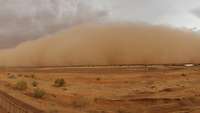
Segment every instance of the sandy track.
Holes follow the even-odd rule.
[[[36,108],[35,108],[32,106],[28,104],[23,102],[24,101],[20,101],[20,100],[15,98],[15,97],[8,95],[6,92],[0,91],[0,106],[2,111],[7,111],[9,113],[17,113],[15,112],[20,113],[42,113],[44,112],[40,110]]]

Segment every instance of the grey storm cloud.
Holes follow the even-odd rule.
[[[198,16],[200,11],[196,11],[194,14],[194,9],[199,9],[200,7],[200,1],[198,0],[101,0],[101,3],[105,3],[104,4],[110,11],[111,9],[111,18],[116,21],[125,21],[138,22],[142,22],[159,25],[159,24],[172,26],[173,27],[184,28],[191,29],[195,28],[195,31],[200,29],[200,20]],[[95,0],[98,4],[99,0]]]
[[[139,21],[143,21],[152,23],[156,23],[156,22],[161,20],[164,18],[172,16],[180,16],[179,14],[185,13],[183,14],[185,15],[190,14],[193,9],[200,6],[200,1],[198,0],[100,0],[106,2],[106,4],[110,4],[112,6],[113,14],[114,18],[118,17],[118,19],[130,20]],[[95,0],[97,1],[99,0]]]
[[[200,5],[199,7],[194,9],[191,11],[194,15],[200,19]]]
[[[61,29],[66,28],[72,25],[77,24],[78,24],[90,21],[97,21],[102,19],[107,16],[107,11],[102,10],[104,9],[99,9],[94,7],[86,2],[84,2],[80,0],[0,0],[0,40],[1,44],[0,47],[8,47],[12,45],[14,46],[22,41],[31,39],[37,37],[39,37],[45,34],[55,32]]]
[[[73,25],[87,22],[96,21],[102,21],[106,20],[117,21],[145,22],[153,24],[169,24],[173,26],[195,27],[200,26],[200,9],[197,7],[200,7],[200,0],[0,0],[0,48],[15,46],[22,41],[36,38],[46,34],[55,32]]]

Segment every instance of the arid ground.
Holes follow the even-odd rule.
[[[49,113],[200,113],[200,66],[189,67],[179,66],[169,66],[155,65],[153,66],[125,66],[87,67],[59,67],[37,68],[1,68],[0,77],[0,90],[7,92],[8,94],[33,106]],[[21,80],[28,82],[28,88],[25,90],[19,90],[15,88],[16,83]],[[35,98],[33,95],[33,90],[37,87],[45,91],[45,95],[40,98]],[[65,81],[65,85],[58,87],[54,85],[55,80],[63,78]],[[37,82],[37,86],[33,86],[32,82]]]

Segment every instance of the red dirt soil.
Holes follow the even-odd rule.
[[[199,113],[200,111],[200,73],[200,66],[189,67],[179,66],[163,66],[138,66],[100,67],[60,68],[62,67],[54,68],[13,68],[1,69],[0,80],[0,88],[9,94],[37,108],[39,108],[49,113],[124,113]],[[33,90],[32,81],[38,81],[38,87],[45,90],[46,94],[42,99],[35,99],[31,94]],[[28,89],[24,91],[19,91],[13,88],[13,87],[18,80],[23,80],[28,82]],[[66,83],[63,87],[53,87],[54,81],[58,78],[63,78]]]

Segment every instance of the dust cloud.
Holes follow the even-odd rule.
[[[0,55],[0,65],[3,66],[60,66],[93,65],[109,65],[132,64],[169,64],[196,63],[200,63],[200,35],[191,31],[178,29],[162,26],[154,26],[143,24],[83,24],[64,31],[59,32],[55,34],[46,36],[36,40],[23,43],[15,48],[5,50],[1,50]]]

